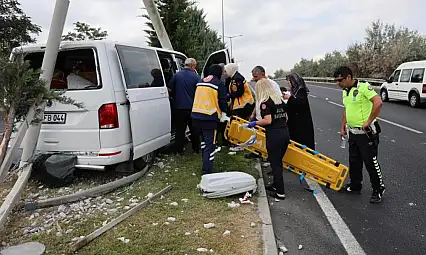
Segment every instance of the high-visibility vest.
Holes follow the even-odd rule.
[[[244,108],[247,104],[251,104],[250,105],[254,103],[254,98],[248,83],[245,79],[244,82],[244,92],[242,96],[234,99],[233,102],[232,106],[231,106],[233,110],[240,109]],[[235,92],[237,89],[236,81],[233,79],[232,79],[229,85],[229,91],[231,92]]]
[[[197,84],[192,112],[197,113],[208,115],[210,116],[216,113],[219,119],[220,118],[222,113],[219,106],[218,91],[218,85],[203,81]]]

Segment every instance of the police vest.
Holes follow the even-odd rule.
[[[352,87],[349,91],[343,89],[343,103],[345,107],[347,123],[349,127],[355,128],[356,127],[361,127],[364,123],[368,121],[370,115],[373,107],[373,103],[369,100],[378,94],[375,91],[368,82],[358,81],[356,86]]]
[[[197,84],[192,112],[211,116],[212,115],[217,114],[220,119],[222,113],[219,106],[218,93],[218,85],[213,84],[208,82],[207,83],[205,78],[203,81]]]
[[[252,94],[251,90],[247,81],[245,79],[244,82],[244,93],[241,97],[235,98],[233,104],[232,103],[232,108],[233,110],[240,109],[244,108],[247,104],[251,104],[250,105],[254,103],[254,98]],[[234,79],[232,79],[229,85],[229,90],[230,92],[234,92],[237,91],[237,87],[236,82]]]

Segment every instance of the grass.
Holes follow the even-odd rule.
[[[238,202],[238,197],[231,197],[219,199],[204,199],[197,188],[201,175],[201,156],[188,154],[181,157],[176,157],[169,155],[160,155],[158,161],[164,162],[165,166],[162,170],[157,166],[152,167],[150,174],[132,185],[123,188],[98,200],[100,203],[105,197],[115,201],[113,205],[106,205],[107,209],[122,207],[129,204],[132,197],[142,201],[149,192],[154,194],[168,185],[172,185],[171,191],[147,207],[121,223],[80,250],[77,254],[197,254],[197,248],[213,249],[214,254],[262,254],[261,229],[261,223],[257,214],[256,197],[251,198],[255,205],[242,205],[237,208],[229,208],[227,204],[232,201]],[[53,225],[52,230],[49,234],[45,231],[39,234],[23,235],[23,228],[36,221],[42,221],[47,213],[57,212],[57,207],[46,209],[38,210],[39,216],[29,221],[32,212],[15,211],[4,231],[0,231],[0,243],[4,241],[10,244],[15,244],[27,241],[39,241],[46,246],[47,254],[67,254],[74,237],[85,236],[101,226],[105,221],[109,222],[120,215],[125,209],[121,208],[116,212],[110,213],[104,210],[88,215],[83,214],[81,219],[65,219]],[[251,174],[257,179],[259,174],[254,168],[251,161],[244,158],[241,152],[236,155],[227,155],[228,150],[224,150],[215,156],[215,172],[234,171],[242,171]],[[203,224],[213,222],[217,227],[210,229],[204,229]],[[168,217],[175,217],[176,221],[165,226]],[[119,236],[131,240],[127,243],[121,242]],[[57,229],[62,229],[63,236],[56,236]],[[231,232],[230,236],[224,237],[223,233],[227,230]],[[179,206],[171,206],[170,202],[177,202]],[[74,229],[69,234],[64,233],[68,229]],[[251,222],[256,222],[255,228],[250,226]],[[118,198],[125,199],[121,202],[117,202]],[[185,197],[189,202],[181,201]],[[191,235],[184,235],[187,231]]]

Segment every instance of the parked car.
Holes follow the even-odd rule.
[[[381,85],[380,94],[383,101],[396,100],[408,101],[411,107],[418,107],[422,103],[426,103],[426,79],[425,74],[426,64],[426,60],[424,61],[417,61],[404,63],[399,66],[389,78],[386,82]]]
[[[122,44],[106,40],[96,41],[62,42],[60,48],[50,89],[66,90],[65,95],[84,104],[84,110],[70,105],[64,105],[57,102],[48,102],[37,146],[37,151],[65,153],[77,155],[77,168],[96,170],[103,170],[107,167],[120,167],[141,158],[147,162],[153,159],[155,151],[169,144],[174,138],[170,101],[166,85],[175,73],[184,68],[185,55],[179,52],[130,44]],[[33,68],[37,69],[41,67],[44,55],[45,45],[31,45],[22,47]],[[202,73],[212,64],[229,63],[230,58],[227,49],[210,54]]]

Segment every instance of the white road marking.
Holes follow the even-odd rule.
[[[412,132],[418,134],[423,134],[423,132],[406,126],[390,121],[379,117],[377,119],[387,123],[401,128]],[[344,108],[344,106],[340,104],[331,101],[327,101],[331,104]]]
[[[342,89],[340,89],[328,87],[316,85],[308,84],[308,86],[316,87],[325,89],[339,91],[340,91],[341,93]]]
[[[342,244],[349,255],[364,255],[366,254],[350,230],[333,205],[329,199],[318,184],[306,178],[306,181],[311,189],[319,191],[314,196],[324,213]]]
[[[310,97],[317,98],[317,96],[313,95],[309,95]]]

